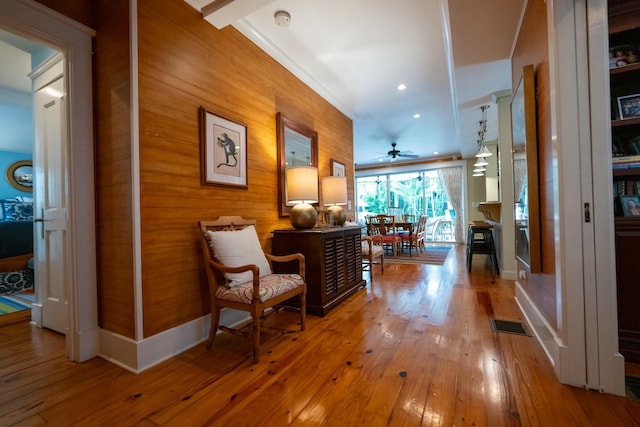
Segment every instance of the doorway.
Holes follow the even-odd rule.
[[[31,304],[36,302],[34,279],[34,246],[35,242],[33,230],[34,210],[33,175],[34,132],[32,80],[29,75],[46,58],[52,55],[55,51],[6,31],[0,30],[0,55],[8,65],[0,75],[0,127],[4,130],[0,135],[0,168],[6,179],[0,180],[0,239],[2,243],[0,250],[0,301],[1,323],[14,323],[19,320],[26,321],[31,319]]]
[[[66,166],[60,172],[68,202],[64,218],[66,233],[65,239],[68,244],[66,248],[62,282],[65,286],[67,322],[66,346],[68,359],[76,361],[88,360],[98,354],[99,332],[97,321],[97,299],[94,194],[91,65],[92,39],[96,32],[34,1],[14,0],[4,0],[0,5],[0,29],[64,53],[64,79],[67,101],[64,107],[67,116],[68,134],[66,145]]]

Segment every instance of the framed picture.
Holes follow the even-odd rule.
[[[247,172],[247,129],[245,125],[230,120],[208,111],[204,107],[200,107],[200,134],[201,156],[201,184],[237,188],[248,189]]]
[[[635,195],[631,196],[622,195],[620,198],[622,207],[623,215],[626,217],[640,217],[640,196]]]
[[[625,44],[611,47],[609,51],[609,68],[614,68],[628,65],[634,63],[638,61],[638,50],[636,44]]]
[[[626,119],[640,117],[640,94],[631,95],[619,97],[617,99],[619,110],[620,119]]]
[[[332,159],[331,160],[331,175],[334,176],[346,176],[346,168],[344,164]]]

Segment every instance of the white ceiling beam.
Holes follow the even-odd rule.
[[[196,4],[201,5],[200,10],[204,19],[213,25],[219,30],[254,12],[274,2],[276,0],[218,0],[202,5],[202,2],[195,2],[192,0],[187,2],[197,9]]]

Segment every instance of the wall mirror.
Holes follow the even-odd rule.
[[[6,170],[6,177],[11,186],[21,191],[32,192],[33,186],[33,180],[32,161],[28,160],[23,160],[12,163]]]
[[[318,154],[317,141],[317,133],[303,125],[294,121],[280,113],[276,117],[277,123],[278,165],[278,184],[279,212],[280,216],[289,216],[291,205],[287,205],[286,184],[286,168],[294,166],[312,166],[317,167],[317,158]]]
[[[531,273],[541,273],[539,194],[536,118],[535,84],[534,69],[533,65],[528,65],[523,68],[523,75],[519,82],[513,97],[511,107],[513,142],[514,207],[515,211],[516,258],[528,266]]]
[[[485,176],[485,200],[488,202],[500,202],[501,198],[500,191],[499,150],[497,141],[484,143],[485,145],[492,154],[492,156],[485,157],[484,160],[488,163],[485,167],[486,171],[484,172]]]

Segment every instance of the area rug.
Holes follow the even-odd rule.
[[[626,386],[627,396],[633,400],[640,402],[640,377],[629,375],[625,375],[625,382]]]
[[[35,301],[33,294],[23,293],[7,295],[0,295],[0,315],[3,315],[29,309],[31,308],[31,303]]]
[[[440,265],[444,264],[449,253],[453,246],[454,245],[428,245],[423,252],[413,253],[411,257],[406,253],[399,254],[395,258],[392,254],[386,253],[384,259],[386,263],[413,264],[431,264]]]

